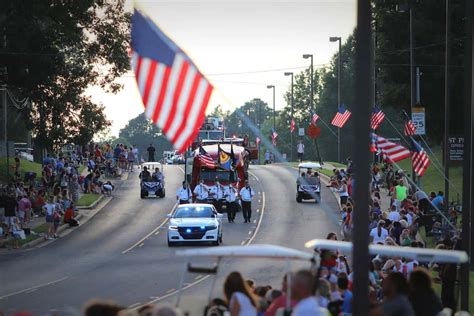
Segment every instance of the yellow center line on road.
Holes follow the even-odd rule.
[[[153,304],[159,301],[163,300],[176,294],[180,291],[183,291],[196,285],[208,279],[211,275],[200,275],[195,278],[197,280],[187,285],[182,287],[182,288],[166,294],[166,295],[159,297],[144,304],[144,305],[149,304]],[[263,203],[262,204],[260,216],[259,216],[257,225],[254,231],[252,236],[247,240],[242,241],[241,244],[243,246],[252,243],[256,236],[260,228],[263,217],[265,210],[265,192],[262,192],[262,199]],[[251,172],[248,172],[261,184],[259,178]]]

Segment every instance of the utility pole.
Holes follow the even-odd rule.
[[[450,25],[449,17],[450,15],[449,0],[445,0],[446,7],[445,8],[445,71],[444,94],[445,103],[444,114],[444,164],[445,186],[445,210],[448,210],[449,206],[449,162],[450,158],[449,151],[449,141],[450,119],[450,113],[449,106],[450,108],[449,77],[449,64],[450,60],[449,35],[450,30],[449,23]]]
[[[4,120],[4,142],[5,146],[6,162],[6,171],[7,179],[11,178],[10,177],[10,172],[9,168],[10,168],[9,156],[8,133],[8,119],[7,115],[8,115],[7,92],[7,86],[6,82],[7,78],[7,69],[8,68],[4,67],[0,70],[0,75],[3,82],[1,90],[3,92],[2,95],[3,110]]]
[[[290,126],[292,121],[293,123],[294,117],[294,91],[293,93],[294,85],[294,76],[293,72],[285,72],[284,75],[287,76],[291,76],[291,113],[290,124]],[[293,160],[293,132],[290,131],[290,158],[292,162]]]

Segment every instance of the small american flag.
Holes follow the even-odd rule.
[[[259,137],[256,137],[256,141],[257,147],[259,145],[261,141]]]
[[[183,152],[192,142],[196,137],[203,122],[205,111],[211,95],[213,88],[200,72],[187,55],[169,38],[165,35],[153,21],[135,9],[132,19],[131,41],[132,53],[132,67],[134,71],[138,87],[145,109],[146,117],[159,127],[177,150]]]
[[[272,132],[271,134],[273,147],[274,145],[275,147],[277,143],[277,139],[278,135],[275,129],[272,128]]]
[[[294,119],[291,119],[290,128],[290,133],[293,133],[295,129],[295,124],[296,126]]]
[[[338,109],[338,110],[331,123],[333,125],[339,128],[342,128],[346,123],[351,116],[351,112],[347,110],[345,106],[342,104],[341,104]]]
[[[411,138],[412,146],[412,163],[413,169],[416,174],[421,177],[424,174],[428,167],[430,163],[429,155],[426,152],[416,141]]]
[[[311,121],[313,125],[316,125],[316,121],[320,118],[319,117],[315,112],[312,116],[312,117]]]
[[[376,105],[375,105],[373,109],[372,115],[371,118],[371,128],[372,130],[376,130],[382,122],[384,120],[385,116],[384,112]]]
[[[416,134],[416,127],[412,121],[413,120],[407,120],[404,127],[404,132],[405,136],[412,136]]]
[[[381,152],[388,161],[395,162],[408,158],[411,154],[409,150],[403,146],[390,141],[386,139],[375,134],[373,134],[373,142],[375,142],[376,149],[380,150]]]
[[[199,153],[196,157],[195,159],[198,159],[200,162],[201,166],[209,168],[215,168],[216,165],[214,160],[201,146],[199,149]]]

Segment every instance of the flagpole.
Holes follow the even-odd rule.
[[[320,117],[317,119],[320,120],[329,130],[337,139],[337,135],[328,125],[328,124]]]

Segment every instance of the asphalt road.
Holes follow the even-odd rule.
[[[183,177],[183,170],[177,166],[165,166],[167,195],[165,199],[140,199],[138,173],[132,173],[129,178],[114,195],[114,199],[92,219],[72,233],[44,247],[30,251],[0,256],[0,310],[9,314],[19,310],[27,310],[37,315],[51,314],[74,315],[78,313],[85,302],[92,298],[110,299],[125,306],[137,306],[150,302],[171,301],[175,299],[179,279],[185,263],[185,259],[174,255],[176,248],[168,248],[166,237],[166,215],[172,210],[175,203],[175,193]],[[314,238],[323,238],[331,231],[338,231],[337,204],[332,194],[324,186],[322,194],[322,203],[307,202],[299,204],[295,202],[295,186],[296,170],[279,165],[251,166],[251,184],[257,194],[253,204],[253,222],[245,225],[239,213],[234,224],[228,224],[224,219],[224,245],[240,245],[261,243],[282,245],[303,250],[304,241]],[[271,284],[278,287],[286,263],[255,260],[224,260],[219,271],[215,295],[221,295],[222,281],[227,272],[237,270],[261,284]],[[210,287],[211,278],[204,275],[186,275],[183,302],[196,300],[204,302]]]

